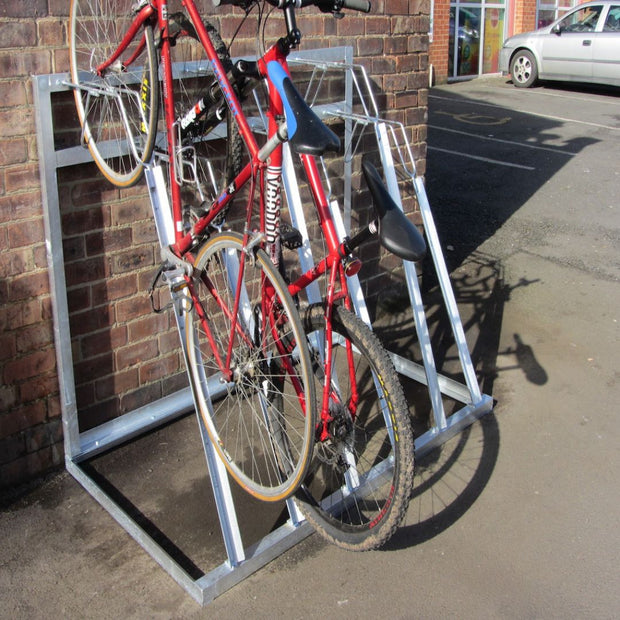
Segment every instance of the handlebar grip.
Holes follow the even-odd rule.
[[[369,13],[371,9],[371,4],[369,0],[344,0],[342,7],[346,9],[354,10],[366,13]]]

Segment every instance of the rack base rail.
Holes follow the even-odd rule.
[[[64,437],[66,469],[84,488],[180,586],[201,605],[206,604],[311,534],[313,529],[303,520],[292,500],[286,501],[290,519],[252,546],[244,547],[226,471],[210,443],[201,419],[197,416],[227,557],[220,565],[197,579],[188,573],[80,464],[100,454],[191,412],[195,407],[191,388],[182,390],[86,431],[79,430],[64,263],[57,169],[92,162],[89,152],[81,146],[55,150],[52,95],[71,89],[67,73],[33,76],[33,83],[45,231]],[[392,353],[397,371],[427,385],[433,409],[433,427],[416,440],[416,454],[422,454],[443,443],[492,409],[492,398],[480,393],[422,180],[417,176],[409,147],[394,140],[394,126],[379,119],[365,72],[352,63],[352,47],[297,52],[290,61],[314,66],[317,71],[342,70],[345,78],[345,102],[316,107],[323,116],[338,116],[345,121],[345,142],[349,153],[353,154],[355,131],[358,126],[374,128],[388,187],[397,204],[401,205],[394,167],[393,151],[404,148],[410,159],[408,172],[418,200],[428,241],[455,337],[466,386],[437,373],[417,277],[413,265],[405,265],[406,279],[423,358],[423,366]],[[156,163],[145,168],[149,194],[162,244],[166,243],[169,212],[164,176],[160,166]],[[289,153],[285,151],[284,179],[286,196],[293,223],[300,231],[305,242],[300,252],[301,263],[312,261],[300,195]],[[333,212],[344,235],[350,221],[350,157],[345,165],[344,220],[334,201]],[[357,313],[368,321],[368,313],[359,284],[354,277],[351,282]],[[442,402],[442,393],[464,404],[461,409],[446,418]],[[352,100],[355,93],[365,101],[362,116],[352,114]],[[177,321],[182,336],[184,321]]]

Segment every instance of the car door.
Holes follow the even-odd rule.
[[[588,80],[592,78],[592,63],[595,32],[604,5],[595,5],[576,9],[568,14],[559,22],[555,25],[550,33],[544,37],[540,75],[544,77],[581,79]]]
[[[593,78],[597,82],[620,85],[620,2],[616,5],[610,5],[608,13],[602,16],[603,23],[601,32],[597,32],[593,47],[593,60],[592,64]]]

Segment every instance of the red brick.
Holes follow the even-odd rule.
[[[50,371],[55,368],[55,353],[53,349],[48,349],[41,351],[37,351],[25,356],[7,363],[4,368],[4,381],[8,384],[27,379],[36,375]]]
[[[106,353],[106,354],[80,362],[74,365],[75,377],[76,385],[80,384],[88,383],[101,378],[112,373],[114,370],[113,353]]]
[[[127,326],[117,326],[110,329],[87,335],[80,340],[80,349],[83,359],[87,359],[101,354],[113,351],[127,344]]]
[[[347,14],[346,18],[338,21],[337,30],[339,36],[359,36],[365,34],[365,18],[356,16],[351,12]]]
[[[13,385],[2,385],[0,388],[0,412],[8,412],[16,403],[18,392],[17,388]],[[0,438],[5,435],[12,434],[13,431],[9,432],[6,430],[8,425],[7,420],[10,414],[8,413],[2,413],[0,416]]]
[[[42,307],[41,300],[36,299],[29,301],[4,305],[3,312],[7,330],[15,330],[36,323],[42,319]]]
[[[119,204],[112,205],[111,212],[111,226],[120,226],[135,223],[133,222],[152,218],[152,211],[148,199],[142,198],[136,198],[135,200],[125,201]]]
[[[116,349],[115,354],[116,366],[120,369],[125,369],[129,367],[154,358],[158,355],[158,350],[157,341],[154,337],[153,339],[140,342],[136,344],[130,345]]]
[[[390,34],[390,29],[391,25],[389,17],[379,16],[375,14],[366,18],[365,23],[365,29],[367,35],[379,34],[386,36]]]
[[[14,51],[3,51],[0,55],[0,75],[7,77],[22,77],[27,78],[32,75],[36,75],[47,74],[51,72],[51,56],[49,51],[43,49],[36,51],[21,50],[17,55]]]
[[[187,388],[189,384],[187,374],[185,370],[185,365],[181,365],[182,370],[166,377],[162,380],[163,395],[168,395],[176,392],[182,389]]]
[[[44,242],[45,240],[44,228],[42,219],[26,222],[22,222],[8,225],[8,234],[9,246],[12,248],[18,248]],[[33,252],[30,249],[30,254]]]
[[[151,383],[171,374],[178,371],[178,357],[174,355],[169,355],[167,356],[159,356],[156,360],[142,365],[139,369],[141,384]]]
[[[38,452],[45,448],[58,444],[62,441],[62,425],[60,420],[53,420],[43,425],[39,425],[33,428],[26,430],[25,436],[26,452],[31,453]]]
[[[23,18],[30,17],[34,18],[47,16],[48,12],[47,7],[47,0],[14,0],[11,2],[3,2],[0,6],[0,17],[9,17]]]
[[[63,214],[62,219],[62,227],[65,235],[82,235],[88,231],[102,228],[110,225],[109,216],[109,209],[103,206],[98,205],[82,211]]]
[[[31,47],[36,45],[36,23],[32,21],[13,21],[0,23],[0,48],[10,48]]]
[[[20,107],[27,104],[25,85],[23,81],[8,81],[4,82],[0,82],[0,108],[11,108]],[[0,158],[0,164],[2,161]]]
[[[86,286],[77,287],[67,291],[68,308],[70,313],[74,313],[91,308],[91,305],[96,305],[91,303],[90,287]]]
[[[131,411],[135,410],[143,406],[148,405],[156,401],[162,397],[162,392],[159,384],[152,384],[150,385],[139,389],[133,392],[126,394],[121,397],[121,412],[125,413]]]
[[[111,229],[105,229],[94,233],[86,234],[86,241],[85,243],[88,256],[95,256],[104,253],[127,249],[131,246],[131,239],[132,233],[131,228],[127,227],[122,229],[115,228]]]
[[[110,187],[110,183],[102,178],[91,181],[83,182],[72,187],[70,195],[71,199],[70,204],[79,209],[93,205],[99,205],[107,199],[108,195],[111,200],[116,197],[117,191]]]
[[[49,14],[54,16],[67,17],[69,16],[69,9],[70,3],[67,3],[66,0],[48,0],[49,4]]]
[[[66,20],[49,19],[47,20],[43,20],[38,23],[38,32],[39,40],[43,42],[47,46],[66,46],[66,32],[68,25]]]
[[[97,283],[92,286],[92,304],[96,306],[111,302],[134,295],[138,292],[136,273],[131,273],[109,278]]]
[[[357,55],[362,56],[372,56],[383,53],[384,41],[383,37],[363,37],[358,40],[357,45]]]
[[[128,324],[128,338],[129,342],[134,342],[145,339],[156,339],[160,333],[165,331],[170,328],[169,313],[164,313],[158,314],[152,313],[149,315],[139,319]]]
[[[152,312],[150,301],[146,295],[122,301],[116,305],[116,318],[119,323],[123,323],[149,314]]]
[[[132,225],[131,228],[133,242],[138,245],[146,243],[152,243],[157,242],[157,234],[154,222],[153,220],[146,220],[148,221],[139,222]]]
[[[95,395],[98,400],[105,400],[113,396],[123,394],[136,389],[139,384],[139,368],[134,367],[126,370],[113,373],[115,374],[95,381]]]
[[[409,0],[385,0],[385,13],[392,15],[407,15],[409,12]]]
[[[63,255],[65,264],[85,258],[86,254],[85,243],[85,239],[83,235],[79,236],[63,239]]]
[[[153,246],[147,246],[135,247],[114,255],[111,261],[111,275],[123,274],[129,271],[155,265],[154,259]]]
[[[11,281],[9,289],[9,293],[10,301],[19,301],[33,297],[38,297],[49,292],[49,277],[47,271],[33,273],[28,273],[22,276],[18,276]]]
[[[25,164],[18,166],[7,168],[5,172],[5,186],[6,192],[13,192],[22,191],[28,189],[38,188],[40,186],[39,171],[39,165],[34,164]]]
[[[93,282],[108,276],[109,272],[106,261],[100,257],[91,259],[74,262],[65,266],[65,274],[67,286],[73,286],[87,282]]]
[[[401,36],[387,37],[385,41],[385,54],[405,54],[408,50],[408,38],[402,34]]]
[[[54,335],[53,332],[53,325],[49,322],[44,322],[25,327],[17,332],[15,340],[17,353],[24,353],[36,349],[40,349],[53,344]]]
[[[0,321],[0,361],[3,360],[15,357],[17,352],[16,340],[17,336],[16,332],[5,331]]]
[[[158,335],[159,341],[159,351],[164,354],[175,350],[179,350],[181,343],[178,331],[176,329],[172,329],[168,332],[163,334]]]
[[[34,400],[46,398],[54,394],[58,394],[59,390],[58,379],[55,373],[45,375],[39,375],[22,384],[19,386],[20,396],[20,400],[23,402],[27,402],[30,400]]]
[[[0,253],[0,277],[4,278],[8,278],[22,273],[33,268],[32,249],[30,248],[20,248],[9,251]]]
[[[89,333],[96,330],[106,328],[113,324],[113,319],[114,309],[105,305],[86,310],[82,312],[72,314],[70,318],[71,332],[73,336],[77,336]]]
[[[36,216],[40,216],[41,212],[41,202],[40,191],[33,191],[0,197],[0,223],[26,219]]]

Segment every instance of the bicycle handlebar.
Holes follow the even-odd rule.
[[[299,8],[310,6],[317,6],[320,11],[328,13],[338,13],[343,9],[348,9],[368,13],[371,9],[371,4],[369,0],[267,0],[268,3],[278,8],[283,9],[288,7]],[[246,8],[252,4],[253,0],[212,0],[214,6],[227,5],[234,5],[242,8]]]

